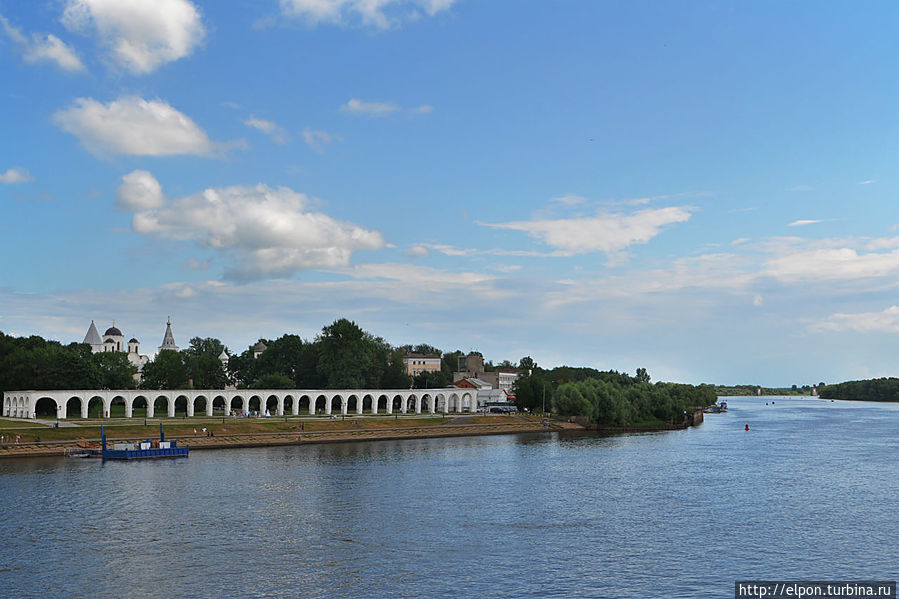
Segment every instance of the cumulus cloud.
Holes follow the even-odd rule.
[[[663,228],[669,225],[688,221],[691,215],[689,207],[668,207],[666,208],[642,210],[631,214],[612,214],[581,218],[548,219],[491,224],[480,223],[491,228],[523,231],[551,246],[574,254],[598,251],[610,253],[622,250],[636,243],[646,243],[661,232]]]
[[[873,332],[880,332],[895,333],[899,332],[899,306],[894,305],[880,312],[848,313],[840,313],[832,314],[824,320],[811,326],[812,330],[818,332],[828,332],[851,331],[864,333]]]
[[[403,23],[420,19],[422,15],[433,16],[450,8],[457,0],[280,0],[281,13],[288,17],[304,19],[309,25],[316,26],[320,24],[359,25],[381,29],[385,29],[398,26]]]
[[[256,129],[268,135],[275,143],[284,144],[288,141],[288,137],[285,131],[274,122],[257,118],[251,115],[248,119],[244,120],[244,124],[249,127]]]
[[[30,174],[26,169],[17,167],[7,168],[6,173],[0,173],[0,183],[5,184],[16,184],[29,182],[33,180]]]
[[[76,136],[87,150],[98,155],[115,154],[157,156],[186,154],[209,155],[222,148],[221,144],[211,142],[204,131],[188,117],[162,100],[147,100],[137,97],[124,97],[105,105],[91,98],[77,98],[73,105],[54,114],[53,119],[62,129]]]
[[[323,213],[310,211],[308,197],[285,187],[274,188],[261,184],[253,186],[237,186],[207,189],[202,192],[173,200],[158,208],[138,211],[133,215],[132,226],[136,233],[189,242],[221,252],[227,263],[225,278],[243,282],[268,278],[287,277],[302,269],[347,266],[354,250],[380,249],[386,243],[379,232],[367,230],[354,224],[338,221]]]
[[[95,34],[103,45],[109,48],[116,63],[135,74],[149,73],[166,63],[188,56],[204,38],[205,31],[197,8],[189,0],[154,0],[150,2],[142,0],[68,0],[62,19],[63,24],[72,31]]]
[[[161,186],[152,174],[145,170],[136,170],[123,176],[122,182],[117,191],[117,205],[124,210],[133,211],[146,210],[158,208],[164,205],[165,201]]]
[[[0,25],[8,38],[18,46],[25,61],[30,63],[39,62],[51,62],[63,70],[71,72],[83,71],[85,67],[75,52],[66,44],[53,34],[40,34],[34,33],[29,37],[25,35],[18,29],[12,26],[4,16],[0,13]]]

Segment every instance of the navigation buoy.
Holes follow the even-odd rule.
[[[750,428],[748,424],[745,425],[745,430],[748,431],[750,430]]]

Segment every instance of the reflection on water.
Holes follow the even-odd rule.
[[[41,459],[0,461],[2,578],[3,596],[194,597],[242,596],[291,597],[395,596],[652,597],[729,596],[735,579],[896,579],[899,556],[895,541],[899,452],[899,406],[798,399],[730,399],[728,414],[709,415],[701,427],[684,431],[616,436],[541,434],[377,442],[192,453],[188,460],[101,464],[90,460]]]

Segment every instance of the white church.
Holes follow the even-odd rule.
[[[127,349],[124,345],[124,337],[120,329],[116,327],[114,322],[105,332],[101,338],[93,319],[82,343],[90,345],[93,353],[108,352],[127,352],[127,356],[130,363],[137,367],[139,376],[144,366],[149,360],[149,356],[140,354],[139,341],[132,337],[127,343]],[[175,343],[171,327],[171,321],[169,317],[162,344],[157,350],[171,350],[178,351],[179,347]]]

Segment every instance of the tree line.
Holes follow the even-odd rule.
[[[0,390],[103,389],[180,389],[187,388],[222,389],[229,385],[245,388],[315,388],[328,389],[351,388],[393,389],[445,387],[450,384],[461,350],[445,353],[428,344],[392,346],[383,339],[363,330],[354,321],[339,319],[328,325],[312,340],[303,339],[299,335],[285,334],[276,339],[261,339],[268,348],[256,358],[252,347],[233,356],[219,339],[194,337],[187,348],[181,351],[163,350],[144,365],[139,382],[135,377],[137,370],[124,352],[92,352],[89,345],[80,343],[63,344],[36,336],[16,337],[0,333]],[[408,352],[441,356],[441,370],[434,372],[424,372],[412,377],[407,374],[402,356]],[[230,356],[226,368],[219,358],[224,349]]]
[[[899,379],[892,377],[850,381],[828,385],[819,390],[819,397],[826,399],[860,400],[867,401],[899,401]]]
[[[515,401],[520,410],[540,411],[546,408],[563,417],[581,417],[601,426],[629,426],[654,423],[676,424],[683,421],[684,411],[691,407],[704,407],[713,404],[718,400],[712,385],[695,385],[662,382],[651,384],[649,375],[645,369],[638,368],[634,377],[613,370],[601,371],[590,368],[557,367],[550,370],[540,369],[529,356],[520,362],[530,373],[519,378],[514,385]]]

